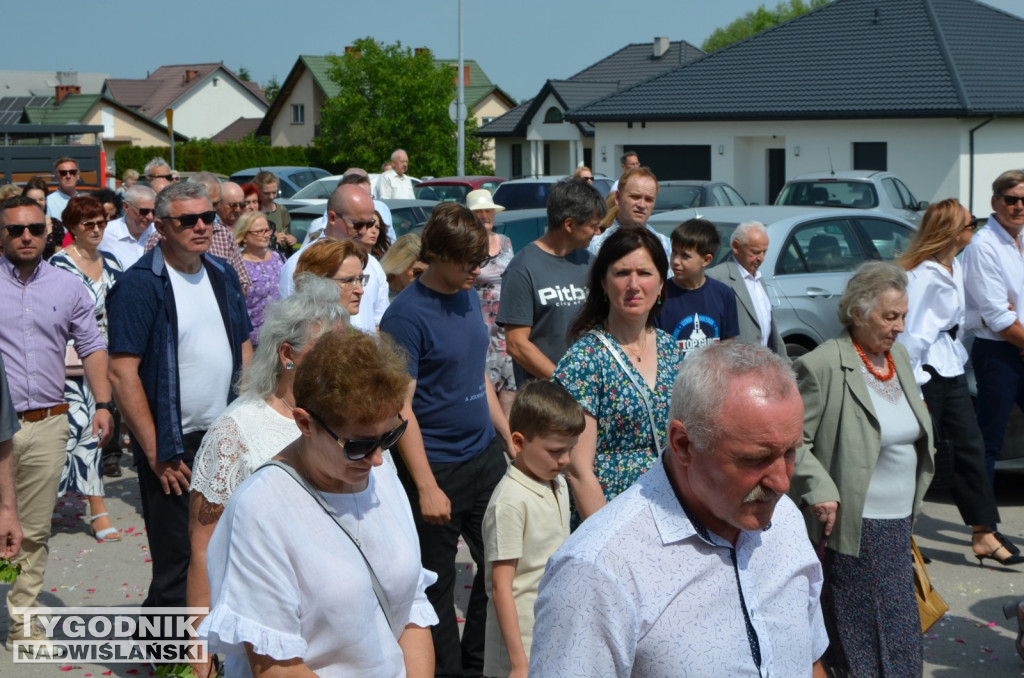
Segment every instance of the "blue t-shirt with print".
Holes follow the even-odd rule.
[[[665,284],[665,299],[661,311],[655,319],[655,326],[666,331],[676,339],[684,355],[692,350],[698,349],[724,339],[731,339],[739,334],[735,294],[726,284],[706,277],[702,287],[693,290],[681,288],[671,278]]]

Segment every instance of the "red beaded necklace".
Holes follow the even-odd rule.
[[[887,369],[887,373],[883,374],[878,371],[871,362],[861,347],[856,340],[852,340],[855,348],[858,354],[866,368],[875,378],[882,382],[886,382],[892,379],[895,375],[895,367],[893,359],[890,352],[885,351]]]

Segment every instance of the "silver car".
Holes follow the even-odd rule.
[[[672,211],[653,215],[648,223],[658,231],[668,235],[682,222],[692,218],[702,217],[714,223],[722,236],[722,246],[712,265],[718,264],[730,255],[731,233],[740,222],[759,221],[766,225],[770,242],[760,269],[773,307],[773,312],[790,356],[800,356],[838,334],[841,328],[837,316],[837,304],[852,273],[862,262],[875,259],[892,260],[906,249],[914,235],[914,225],[870,210],[769,206],[746,206],[741,207],[711,207]]]
[[[902,180],[894,174],[882,171],[860,170],[824,171],[797,175],[788,181],[780,192],[775,204],[782,205],[853,208],[869,210],[884,213],[914,224],[918,223],[929,203],[917,200]]]

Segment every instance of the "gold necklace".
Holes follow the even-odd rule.
[[[642,334],[642,345],[639,352],[635,351],[626,344],[621,344],[627,351],[633,355],[638,363],[642,363],[642,356],[646,349],[646,340],[647,332],[646,327]]]
[[[72,247],[74,250],[82,260],[91,263],[95,263],[103,257],[100,255],[95,258],[91,259],[84,256],[73,242]]]

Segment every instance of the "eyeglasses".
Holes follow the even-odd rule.
[[[196,226],[199,220],[202,220],[204,224],[211,225],[214,223],[217,215],[215,211],[211,210],[196,214],[184,214],[176,216],[170,216],[160,217],[163,219],[173,219],[178,221],[183,228],[192,228]]]
[[[255,230],[249,230],[247,235],[254,235],[252,236],[262,237],[269,236],[272,232],[268,227],[267,229]]]
[[[179,176],[169,175],[169,179],[172,183],[176,183],[181,181]]]
[[[1000,196],[1006,206],[1013,206],[1024,200],[1024,197],[1002,194]]]
[[[586,181],[591,183],[594,181],[594,177],[592,176],[585,176],[583,177],[580,178]]]
[[[469,272],[478,268],[482,269],[488,265],[492,262],[498,257],[495,256],[489,256],[478,262],[473,262],[466,264],[466,271]]]
[[[140,208],[136,207],[130,203],[124,203],[136,211],[141,217],[146,217],[152,213],[155,217],[155,208]]]
[[[972,216],[968,222],[968,223],[963,226],[963,231],[971,230],[972,231],[976,231],[979,227],[979,222],[977,217]]]
[[[78,169],[71,169],[69,170],[58,170],[59,175],[63,177],[64,176],[74,176],[78,175],[79,171]]]
[[[164,175],[151,175],[147,177],[150,180],[159,179],[163,179],[169,181],[175,181],[174,177],[168,173]]]
[[[339,213],[334,213],[340,218],[348,223],[357,231],[372,227],[376,225],[376,220],[360,221],[355,221],[350,219]]]
[[[106,219],[99,219],[97,220],[84,221],[79,224],[83,230],[104,229],[108,222]]]
[[[243,209],[247,203],[243,202],[227,202],[229,203],[225,203],[230,207],[236,209]]]
[[[26,229],[28,229],[31,235],[36,237],[41,236],[45,233],[46,223],[32,223],[30,224],[18,224],[6,225],[7,232],[12,237],[21,237]]]
[[[343,287],[351,287],[358,283],[360,286],[364,286],[368,283],[370,276],[365,274],[364,275],[341,278],[330,278],[338,283]]]
[[[408,423],[400,414],[397,415],[400,421],[399,425],[378,439],[354,439],[343,442],[339,436],[332,431],[316,413],[303,407],[320,427],[324,429],[341,447],[347,459],[351,461],[358,461],[370,456],[377,448],[386,449],[393,447],[403,435],[406,430]]]

